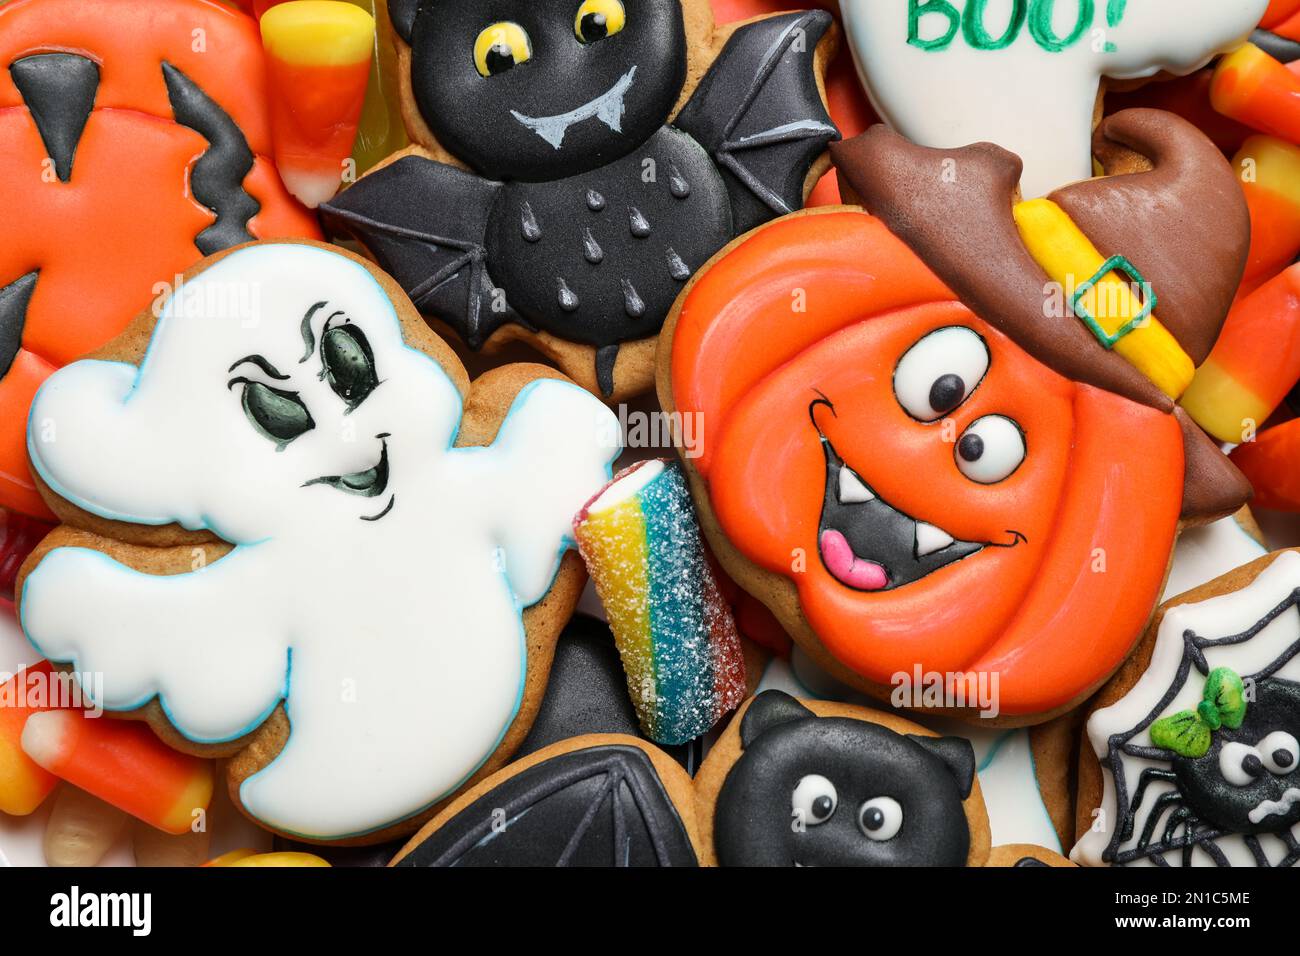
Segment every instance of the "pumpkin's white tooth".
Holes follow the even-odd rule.
[[[854,472],[846,466],[842,466],[839,473],[838,499],[841,504],[851,504],[869,502],[877,497]]]
[[[924,522],[916,522],[916,556],[920,558],[943,549],[954,543],[953,537],[938,527]]]

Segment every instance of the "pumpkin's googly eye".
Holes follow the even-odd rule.
[[[1263,772],[1264,768],[1259,751],[1254,747],[1234,740],[1222,745],[1219,756],[1219,768],[1221,776],[1232,786],[1243,787],[1251,784]]]
[[[968,479],[981,484],[994,484],[1004,480],[1017,470],[1024,460],[1026,453],[1025,437],[1018,425],[1010,419],[999,415],[990,415],[978,419],[966,429],[956,443],[955,457],[958,468]]]
[[[935,330],[921,339],[904,354],[896,367],[893,381],[895,396],[904,410],[913,418],[923,422],[935,421],[950,413],[965,401],[984,378],[990,363],[988,347],[982,338],[973,330],[963,326],[952,326]]]
[[[898,801],[891,797],[881,796],[867,801],[860,807],[858,817],[859,826],[864,835],[875,841],[887,841],[897,835],[903,823],[903,810]]]
[[[1300,746],[1293,735],[1284,731],[1275,731],[1268,735],[1256,745],[1263,764],[1272,774],[1283,776],[1291,773],[1297,769],[1297,762],[1300,757]]]
[[[526,31],[516,23],[504,21],[493,24],[482,31],[476,41],[474,51],[475,66],[482,77],[496,76],[531,59],[532,55],[531,41]]]
[[[621,0],[584,0],[579,7],[575,17],[575,35],[584,44],[593,43],[621,32],[626,24],[626,12]]]
[[[792,794],[792,812],[796,820],[800,821],[807,826],[814,826],[822,824],[832,816],[837,806],[838,798],[836,789],[830,780],[820,774],[809,774],[800,779]]]

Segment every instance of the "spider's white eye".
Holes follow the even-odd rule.
[[[1264,765],[1271,773],[1281,776],[1288,775],[1294,771],[1300,758],[1300,748],[1294,735],[1284,731],[1276,731],[1269,734],[1260,741],[1256,748]]]
[[[1254,747],[1234,741],[1223,745],[1219,755],[1219,767],[1221,775],[1230,784],[1237,787],[1247,786],[1259,776],[1263,769],[1260,753]]]
[[[869,800],[862,804],[858,816],[859,827],[868,838],[877,841],[888,841],[898,834],[903,822],[903,809],[896,799],[885,796],[881,796]]]
[[[818,825],[827,821],[836,810],[838,798],[836,788],[827,778],[818,774],[810,774],[801,778],[792,793],[792,812],[795,818],[810,826]]]
[[[984,378],[990,363],[989,348],[977,332],[962,326],[950,326],[931,332],[916,343],[902,356],[896,368],[893,382],[895,395],[901,406],[911,417],[924,422],[932,422],[950,413],[965,401]]]
[[[1004,480],[1017,470],[1024,460],[1026,453],[1025,437],[1017,423],[1001,415],[991,415],[980,418],[971,424],[957,441],[954,453],[957,467],[968,479],[981,484],[994,484]]]

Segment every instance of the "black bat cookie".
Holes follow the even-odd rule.
[[[365,177],[319,210],[328,229],[357,238],[396,279],[426,316],[446,322],[475,350],[508,322],[592,349],[600,392],[611,395],[620,345],[655,336],[687,279],[728,241],[756,226],[801,207],[810,168],[838,133],[825,110],[814,66],[816,48],[833,24],[825,10],[798,12],[761,19],[737,29],[672,123],[668,122],[687,82],[687,32],[680,0],[390,0],[396,32],[411,46],[410,83],[417,110],[437,140],[473,173],[414,154],[404,156]]]

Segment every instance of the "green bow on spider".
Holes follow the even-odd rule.
[[[1150,736],[1154,744],[1184,757],[1196,759],[1204,756],[1210,749],[1213,733],[1221,728],[1238,729],[1246,716],[1247,703],[1243,679],[1228,667],[1219,667],[1212,670],[1207,676],[1201,700],[1194,710],[1187,710],[1159,719],[1151,725]]]

